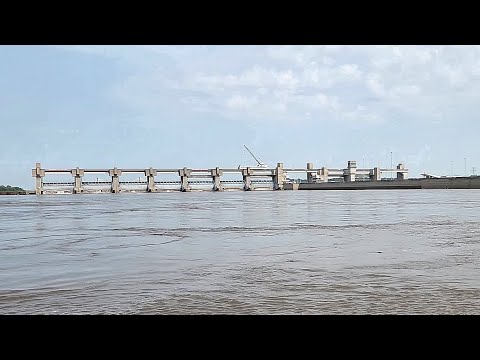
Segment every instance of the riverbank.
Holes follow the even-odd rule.
[[[30,193],[24,190],[22,191],[0,191],[0,195],[27,195]],[[35,192],[32,193],[35,194]]]

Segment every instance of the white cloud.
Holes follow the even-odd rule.
[[[255,66],[237,75],[228,74],[223,76],[199,74],[194,80],[194,84],[198,86],[204,86],[214,90],[220,87],[275,87],[279,88],[286,87],[294,87],[299,81],[295,76],[291,70],[283,71],[278,71],[271,69],[267,69],[257,66]]]
[[[333,112],[339,110],[340,106],[336,97],[332,97],[320,92],[315,94],[309,95],[297,95],[290,98],[288,100],[296,103],[303,106],[308,109],[313,110],[318,109],[322,109]]]
[[[362,105],[358,105],[353,109],[355,110],[347,111],[343,114],[345,120],[347,120],[359,123],[368,124],[379,124],[384,122],[384,118],[380,115],[376,113],[372,112],[366,107]]]
[[[375,95],[381,98],[387,97],[386,96],[387,92],[386,91],[383,84],[380,79],[378,75],[371,75],[367,80],[367,88]]]
[[[411,96],[418,95],[420,92],[420,87],[416,85],[400,85],[393,88],[392,87],[392,92],[393,96],[399,97],[404,96]]]
[[[228,99],[226,103],[227,107],[234,109],[247,109],[251,107],[251,106],[255,104],[256,100],[255,98],[248,98],[244,96],[241,96],[237,95]]]
[[[340,51],[343,47],[342,45],[341,45],[326,45],[322,48],[324,48],[326,52],[331,52],[329,53],[336,52]]]
[[[348,120],[376,124],[388,121],[393,111],[404,116],[438,121],[439,113],[445,122],[452,116],[452,105],[478,109],[477,95],[480,90],[480,46],[322,46],[257,46],[253,47],[189,46],[73,46],[61,48],[114,59],[129,66],[130,76],[118,83],[113,91],[114,96],[120,101],[142,110],[159,111],[167,103],[178,101],[196,111],[218,112],[229,117],[248,120],[249,117],[269,120],[269,114],[277,120],[280,112],[286,120],[294,118],[300,121],[309,117],[334,121]]]
[[[358,68],[358,65],[354,64],[346,64],[339,67],[339,72],[344,75],[349,76],[351,76],[355,78],[359,78],[360,77],[362,73],[361,72]]]

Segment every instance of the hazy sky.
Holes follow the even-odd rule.
[[[348,160],[356,160],[359,166],[389,166],[392,151],[394,164],[403,161],[414,177],[423,172],[450,175],[452,164],[454,174],[463,175],[467,157],[467,174],[472,174],[473,165],[480,174],[480,157],[476,140],[480,132],[480,47],[476,46],[0,46],[0,183],[34,188],[31,168],[39,161],[44,168],[77,167],[202,167],[254,165],[254,161],[242,146],[246,144],[264,161],[272,166],[279,162],[298,167],[312,161],[315,166],[345,167]]]

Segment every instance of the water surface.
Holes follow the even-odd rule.
[[[0,314],[373,314],[480,314],[480,190],[369,190],[365,191],[291,191],[158,193],[22,196],[0,196]]]

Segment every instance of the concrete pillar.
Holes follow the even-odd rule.
[[[321,182],[328,182],[328,168],[324,167],[323,167],[316,173],[318,174],[317,179]]]
[[[111,191],[112,193],[116,193],[120,192],[119,176],[121,176],[122,172],[119,168],[118,170],[116,167],[114,169],[110,169],[109,172],[110,177],[111,175],[112,180]]]
[[[74,184],[73,193],[76,194],[81,193],[83,192],[82,181],[82,177],[84,174],[84,170],[77,167],[78,168],[74,169],[71,170],[71,174],[74,178]]]
[[[185,192],[186,192],[190,191],[189,182],[188,183],[188,178],[191,173],[191,169],[187,169],[185,166],[184,168],[179,170],[179,174],[181,182],[181,186],[180,191]]]
[[[345,182],[354,182],[356,179],[356,170],[357,168],[356,161],[348,161],[348,165],[346,170],[347,170],[344,176]]]
[[[370,180],[373,181],[381,181],[381,172],[379,167],[375,167],[374,169],[370,171]]]
[[[213,191],[224,191],[223,186],[221,183],[221,177],[223,174],[223,170],[222,170],[217,167],[215,169],[211,169],[211,174],[213,181]]]
[[[45,170],[41,169],[41,165],[40,163],[36,163],[36,165],[35,169],[32,169],[32,177],[36,177],[36,194],[39,195],[43,194],[43,177],[45,177]]]
[[[144,173],[147,178],[147,186],[146,191],[149,192],[156,192],[157,190],[155,186],[155,182],[154,178],[157,174],[157,170],[152,168],[148,168],[150,169],[145,169]]]
[[[397,171],[397,180],[404,180],[408,179],[408,172],[402,173],[398,173]],[[406,170],[403,163],[399,163],[397,166],[397,169],[402,170]]]
[[[249,191],[253,190],[253,186],[251,180],[251,175],[253,175],[253,170],[249,167],[245,168],[247,169],[242,169],[242,173],[244,184],[244,189],[245,191]]]
[[[277,163],[277,165],[275,169],[274,168],[274,173],[272,177],[273,179],[273,189],[276,190],[283,190],[283,185],[286,180],[286,175],[284,169],[283,171],[284,166],[283,163]]]
[[[307,182],[309,183],[313,183],[314,181],[314,177],[313,172],[311,172],[307,171]],[[313,169],[313,163],[307,163],[307,170],[309,170]]]

